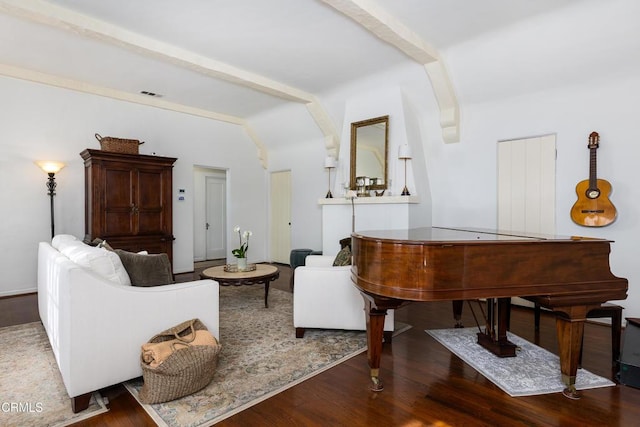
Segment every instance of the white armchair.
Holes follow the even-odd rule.
[[[303,338],[306,328],[357,330],[366,330],[366,318],[364,310],[364,299],[351,280],[351,266],[333,266],[334,257],[323,255],[308,255],[305,261],[305,266],[297,267],[294,272],[295,276],[295,286],[293,296],[293,319],[297,338]],[[385,341],[390,342],[392,333],[394,329],[394,315],[393,310],[389,310],[385,320]]]

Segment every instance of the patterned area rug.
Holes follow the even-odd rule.
[[[525,340],[514,334],[508,332],[508,339],[519,347],[516,357],[506,358],[500,358],[477,344],[477,328],[427,330],[426,332],[455,354],[512,397],[534,395],[561,392],[565,387],[561,379],[559,359],[556,355]],[[601,387],[614,386],[613,382],[583,369],[578,369],[575,387],[579,390]]]
[[[0,354],[0,426],[6,427],[13,426],[19,427],[30,426],[65,426],[107,411],[106,407],[100,395],[95,393],[90,402],[89,408],[77,414],[72,412],[70,399],[65,388],[45,331],[40,321],[21,325],[0,328],[0,340],[2,347]]]
[[[292,319],[292,294],[275,289],[270,290],[268,309],[264,308],[264,288],[256,286],[246,287],[220,287],[220,340],[222,347],[217,370],[212,382],[205,389],[186,397],[162,404],[142,405],[160,426],[208,426],[227,418],[354,356],[366,350],[366,335],[363,331],[307,330],[303,339],[296,339]],[[142,378],[124,384],[136,399],[142,386]],[[409,325],[402,325],[396,333],[409,329]]]

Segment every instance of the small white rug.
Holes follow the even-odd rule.
[[[455,329],[425,330],[426,332],[452,352],[512,397],[562,392],[565,387],[561,379],[559,357],[554,354],[523,339],[512,333],[508,332],[508,339],[519,347],[516,357],[500,358],[476,343],[478,328],[459,328]],[[576,389],[581,390],[600,387],[615,386],[613,382],[607,379],[596,375],[584,369],[579,369],[576,378]]]

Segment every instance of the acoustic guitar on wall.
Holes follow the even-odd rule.
[[[599,147],[599,134],[593,131],[589,136],[590,164],[589,179],[581,181],[577,184],[576,188],[577,200],[571,210],[571,217],[574,222],[582,226],[595,227],[600,227],[608,225],[615,221],[617,215],[616,208],[608,198],[612,190],[611,184],[607,180],[597,178],[596,165],[596,151]]]

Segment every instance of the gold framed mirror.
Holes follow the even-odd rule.
[[[368,195],[369,190],[386,190],[388,186],[388,139],[389,115],[351,123],[350,176],[350,189],[359,191],[359,195]]]

